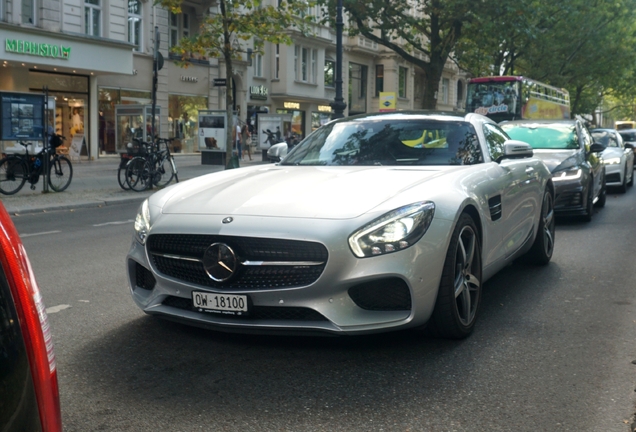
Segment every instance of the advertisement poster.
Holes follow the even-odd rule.
[[[379,92],[379,112],[386,112],[395,111],[396,109],[397,96],[395,92]]]
[[[222,110],[203,110],[198,112],[199,132],[199,150],[226,152],[226,111]]]
[[[532,97],[531,96],[522,108],[522,118],[527,119],[549,119],[553,120],[562,119],[568,119],[570,115],[568,107],[563,105],[557,104],[553,102]]]
[[[43,127],[44,95],[39,94],[0,92],[1,103],[0,106],[0,140],[43,140]]]
[[[258,121],[259,129],[257,132],[259,149],[266,150],[276,143],[285,142],[287,135],[291,134],[291,130],[292,114],[262,114],[258,113]]]

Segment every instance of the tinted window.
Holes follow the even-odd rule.
[[[473,126],[469,123],[460,121],[446,121],[422,119],[369,118],[330,123],[318,129],[299,144],[284,160],[283,165],[448,165],[463,165],[483,162],[483,158]]]
[[[577,136],[575,124],[571,123],[506,123],[501,125],[505,132],[513,139],[523,141],[528,143],[535,149],[576,149],[580,148],[579,142]]]
[[[620,134],[624,141],[635,142],[636,142],[636,132],[632,132],[620,132]]]
[[[605,130],[592,130],[591,134],[595,142],[599,143],[606,147],[619,147],[619,144],[616,139],[613,132]]]
[[[505,132],[495,125],[490,124],[486,123],[484,126],[484,133],[486,138],[487,144],[491,158],[496,161],[503,156],[504,152],[504,145],[505,141],[509,139]]]

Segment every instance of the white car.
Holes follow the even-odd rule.
[[[591,133],[595,141],[603,145],[605,149],[601,154],[605,165],[606,177],[606,185],[610,187],[618,187],[620,192],[625,193],[628,186],[633,186],[634,180],[634,157],[633,144],[625,142],[619,132],[613,129],[591,129]]]
[[[510,140],[498,125],[484,116],[407,111],[363,115],[341,119],[319,128],[289,152],[281,163],[226,170],[182,182],[155,193],[141,205],[135,222],[132,245],[127,257],[128,282],[134,302],[146,313],[194,325],[233,332],[361,334],[425,326],[431,334],[457,339],[469,336],[477,319],[484,281],[522,255],[543,266],[550,261],[554,248],[554,189],[549,170],[526,143]]]

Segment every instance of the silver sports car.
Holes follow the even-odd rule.
[[[433,335],[458,339],[470,335],[476,322],[484,282],[504,266],[522,255],[540,265],[548,264],[554,248],[553,187],[549,170],[526,143],[511,140],[491,119],[475,114],[464,115],[424,112],[399,112],[364,115],[337,120],[321,127],[296,146],[280,164],[255,166],[210,174],[160,190],[141,205],[134,226],[134,238],[127,259],[128,280],[133,298],[143,312],[194,325],[236,332],[360,334],[423,326]]]

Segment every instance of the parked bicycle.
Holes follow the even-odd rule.
[[[30,151],[31,143],[18,142],[25,148],[25,152],[5,155],[0,161],[0,194],[11,195],[17,193],[28,180],[33,191],[39,181],[40,176],[44,174],[44,167],[45,157],[49,162],[48,184],[54,192],[61,192],[68,188],[72,180],[73,170],[70,160],[64,156],[56,153],[55,147],[59,146],[65,138],[59,135],[55,135],[55,139],[50,140],[54,146],[40,151]]]
[[[146,150],[142,155],[133,157],[126,165],[126,172],[125,177],[128,187],[132,190],[139,192],[152,188],[153,186],[164,187],[170,183],[173,178],[178,182],[178,173],[174,158],[170,152],[170,143],[174,138],[167,139],[163,138],[157,138],[154,142],[150,143],[140,142],[141,147]]]

